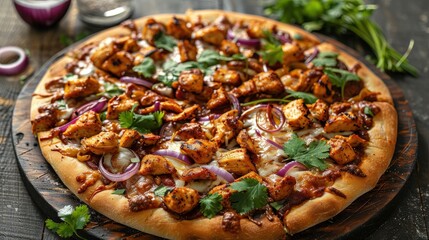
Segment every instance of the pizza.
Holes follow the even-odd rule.
[[[296,27],[257,16],[213,10],[205,10],[173,15],[154,15],[123,23],[89,38],[52,64],[38,85],[32,98],[31,111],[32,132],[37,136],[42,153],[63,182],[76,196],[95,210],[117,222],[150,234],[171,239],[278,239],[297,233],[334,217],[360,196],[372,189],[388,167],[394,152],[397,134],[397,114],[390,94],[384,83],[362,63],[329,43],[322,42],[315,36]]]

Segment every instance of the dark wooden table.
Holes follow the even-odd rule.
[[[419,141],[418,159],[414,170],[408,181],[402,190],[390,205],[389,209],[376,224],[367,239],[429,239],[429,162],[428,157],[429,123],[429,10],[426,0],[405,1],[401,0],[370,1],[378,4],[379,8],[375,14],[374,19],[380,25],[393,46],[402,52],[406,50],[410,38],[415,39],[415,47],[409,59],[421,72],[420,78],[413,78],[407,75],[389,74],[401,87],[413,111],[417,126]],[[10,125],[14,104],[22,86],[19,79],[4,78],[0,77],[0,239],[59,239],[54,234],[45,228],[44,224],[45,216],[33,203],[24,186],[19,173],[14,152]],[[3,0],[0,6],[0,46],[14,45],[30,50],[32,65],[36,70],[56,53],[65,47],[60,40],[61,36],[72,39],[79,35],[94,33],[101,30],[84,24],[78,19],[78,13],[74,2],[63,20],[55,27],[45,30],[34,29],[25,24],[18,16],[13,7],[12,1]],[[205,0],[201,1],[183,0],[137,0],[133,18],[151,14],[166,12],[183,12],[189,8],[197,9],[216,8],[256,14],[263,14],[259,4],[264,1],[251,0],[242,0],[238,1],[230,0]],[[347,42],[354,48],[356,43]]]

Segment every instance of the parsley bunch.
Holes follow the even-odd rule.
[[[327,163],[325,161],[329,156],[330,146],[325,142],[327,141],[319,140],[313,141],[307,146],[304,140],[300,139],[296,134],[293,134],[291,139],[284,144],[284,151],[289,158],[297,161],[303,164],[307,167],[311,168],[312,167],[317,168],[324,171],[327,167]]]
[[[84,228],[88,224],[90,217],[89,210],[86,205],[80,205],[75,208],[74,209],[71,205],[67,205],[58,211],[58,216],[63,222],[58,223],[48,218],[45,222],[47,228],[56,232],[60,237],[64,238],[68,238],[73,236],[74,234],[81,239],[85,239],[78,235],[76,230],[80,230]]]
[[[123,112],[120,113],[119,118],[120,126],[123,128],[133,129],[138,131],[141,133],[148,133],[161,127],[163,122],[162,119],[164,115],[164,112],[162,112],[158,111],[147,115],[142,115],[134,113],[134,112],[136,105],[129,111]]]
[[[413,46],[413,40],[410,41],[409,47],[405,54],[401,55],[390,45],[377,24],[370,19],[377,6],[364,4],[363,0],[302,0],[298,1],[294,0],[278,0],[271,5],[265,7],[265,13],[268,15],[277,15],[280,21],[290,23],[301,24],[307,31],[324,30],[328,32],[333,30],[339,33],[343,33],[348,30],[355,34],[368,44],[373,51],[377,60],[375,65],[383,71],[402,72],[406,72],[414,76],[418,76],[418,70],[406,60]]]

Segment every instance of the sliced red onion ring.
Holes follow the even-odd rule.
[[[108,99],[104,97],[101,98],[97,100],[95,100],[83,105],[73,112],[72,117],[72,119],[76,118],[76,117],[81,115],[91,110],[97,113],[98,113],[104,110],[107,105]]]
[[[62,133],[62,132],[66,131],[68,127],[76,122],[79,118],[80,117],[77,117],[73,119],[67,123],[63,125],[56,128],[56,130],[57,130]]]
[[[314,49],[314,50],[308,57],[305,61],[305,64],[308,64],[316,58],[319,53],[319,51],[317,47],[315,48]]]
[[[285,32],[278,32],[275,36],[282,44],[289,43],[293,42],[292,41],[292,40],[289,34]]]
[[[151,153],[157,155],[166,156],[178,159],[179,160],[188,165],[191,165],[192,163],[192,162],[189,157],[185,155],[175,151],[166,149],[161,149]]]
[[[242,113],[240,118],[242,118],[249,114],[250,113],[256,110],[262,109],[267,107],[269,105],[267,104],[257,104],[259,105],[255,105],[247,109]]]
[[[145,80],[140,78],[127,76],[124,76],[120,78],[120,81],[127,83],[132,83],[143,86],[147,88],[152,88],[153,84],[152,82]]]
[[[296,161],[291,161],[283,166],[276,174],[279,176],[284,177],[290,169],[294,168],[295,167],[302,169],[308,169],[304,165]]]
[[[236,39],[237,43],[242,46],[254,47],[258,47],[259,46],[261,42],[260,39],[255,39],[251,38],[245,39],[247,38],[236,38],[234,32],[232,30],[228,30],[227,35],[227,39],[230,40],[234,40]]]
[[[227,93],[227,97],[229,101],[230,101],[233,106],[233,110],[234,109],[238,110],[238,115],[241,115],[241,107],[238,99],[233,94],[229,93]]]
[[[105,168],[103,164],[104,156],[100,159],[98,167],[100,169],[99,170],[104,177],[111,181],[115,182],[119,182],[124,181],[130,178],[135,175],[138,171],[140,167],[140,162],[136,163],[132,163],[125,169],[124,173],[118,174],[114,174],[110,172]],[[138,156],[133,152],[135,154],[136,158]]]
[[[263,136],[262,135],[259,131],[260,130],[255,129],[255,132],[258,137],[262,138],[268,143],[277,148],[281,150],[283,150],[283,147],[279,144],[270,139],[266,138]]]
[[[15,75],[25,70],[28,65],[29,61],[28,57],[25,53],[24,50],[18,47],[12,46],[6,46],[8,47],[4,47],[0,48],[0,75],[10,76],[11,75]],[[13,63],[8,63],[12,58],[16,59]]]
[[[261,125],[260,124],[258,120],[260,118],[256,117],[256,125],[262,130],[268,132],[276,132],[280,130],[283,126],[285,122],[285,118],[286,119],[281,109],[274,107],[273,108],[271,104],[268,104],[266,108],[267,117],[268,117],[270,123],[273,127],[272,129],[266,128]],[[279,119],[279,124],[276,124],[276,123],[273,117],[273,112],[276,114]]]
[[[230,183],[234,181],[234,179],[233,175],[224,169],[222,168],[210,165],[203,165],[205,166],[200,166],[207,169],[217,175],[224,179],[228,182]]]
[[[205,122],[217,119],[222,115],[220,114],[209,114],[211,115],[204,116],[198,119],[199,122]]]

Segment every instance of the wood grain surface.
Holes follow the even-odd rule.
[[[399,194],[393,201],[389,209],[379,216],[379,220],[371,224],[365,232],[368,239],[428,239],[429,213],[429,156],[428,152],[429,130],[429,86],[428,82],[429,74],[428,56],[429,52],[429,9],[427,5],[427,0],[414,0],[405,2],[401,0],[371,0],[366,2],[378,4],[379,8],[375,13],[374,20],[379,24],[394,47],[402,52],[405,51],[411,38],[415,39],[415,47],[409,58],[411,62],[420,70],[421,75],[417,78],[399,74],[389,74],[400,87],[414,114],[418,135],[418,160],[415,168],[405,186]],[[13,148],[12,135],[10,126],[13,107],[22,86],[16,78],[0,78],[0,235],[0,239],[58,239],[58,237],[44,227],[44,221],[46,217],[32,201],[20,177]],[[32,67],[38,68],[55,54],[65,47],[60,41],[60,36],[66,36],[75,37],[84,33],[96,33],[99,29],[85,25],[79,21],[75,1],[66,16],[58,25],[46,30],[37,30],[28,26],[19,18],[12,5],[12,1],[1,1],[0,14],[0,47],[8,45],[15,45],[29,50],[31,54]],[[223,8],[227,10],[240,11],[255,14],[261,14],[262,12],[257,0],[221,0],[217,1],[211,0],[196,1],[190,0],[163,0],[163,4],[159,4],[159,0],[141,0],[136,2],[136,7],[133,17],[164,12],[182,12],[191,7],[196,9],[209,8]],[[359,50],[361,56],[365,55],[365,46],[354,38],[338,39]]]

